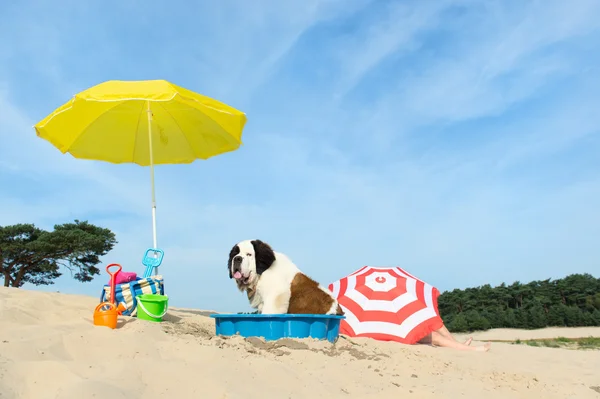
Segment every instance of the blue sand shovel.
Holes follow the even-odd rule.
[[[160,249],[152,248],[146,249],[142,263],[146,268],[145,272],[143,277],[146,278],[151,276],[154,269],[159,267],[162,262],[164,256],[164,252]]]

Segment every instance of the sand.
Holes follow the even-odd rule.
[[[224,338],[214,336],[214,320],[206,316],[211,313],[188,309],[171,309],[164,323],[154,323],[123,317],[117,330],[92,325],[92,313],[98,298],[0,287],[0,399],[93,398],[184,398],[229,399],[276,398],[473,398],[600,398],[600,351],[559,349],[495,343],[489,353],[464,352],[421,345],[413,346],[342,337],[334,344],[311,340],[283,340],[266,343],[260,339]],[[473,334],[476,339],[517,339],[588,336],[600,336],[600,328],[568,329],[552,329],[534,331],[496,330]]]

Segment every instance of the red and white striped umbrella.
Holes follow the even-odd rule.
[[[388,268],[378,268],[366,266],[346,277],[329,285],[331,290],[345,313],[346,318],[341,322],[340,333],[354,337],[370,337],[378,340],[389,341],[395,341],[407,344],[414,344],[433,331],[443,327],[443,322],[439,315],[437,304],[437,299],[440,293],[436,288],[420,280],[398,267]]]

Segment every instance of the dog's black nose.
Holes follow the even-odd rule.
[[[242,262],[242,256],[238,255],[233,258],[233,260],[234,264],[238,264]]]

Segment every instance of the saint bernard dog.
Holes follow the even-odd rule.
[[[319,314],[340,315],[344,314],[336,299],[331,292],[303,273],[299,269],[286,255],[276,252],[267,244],[260,240],[246,240],[238,243],[230,250],[228,265],[229,277],[235,281],[239,290],[246,293],[251,306],[263,314]]]

